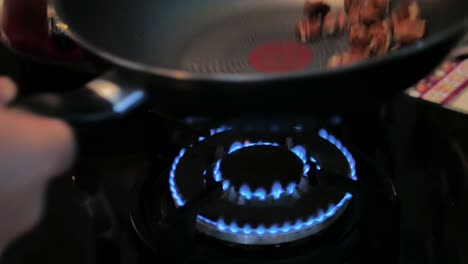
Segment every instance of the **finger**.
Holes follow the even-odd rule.
[[[0,175],[5,175],[16,176],[9,178],[12,184],[20,184],[19,180],[28,182],[32,179],[42,178],[45,179],[62,174],[71,164],[75,155],[75,144],[73,132],[65,123],[57,120],[39,117],[30,114],[8,111],[10,110],[0,109],[0,165]]]
[[[12,101],[15,97],[17,92],[17,88],[15,84],[10,78],[6,77],[0,77],[0,106],[3,106],[7,104]]]
[[[3,219],[0,225],[0,251],[16,237],[31,229],[40,220],[43,204],[43,197],[47,184],[51,177],[58,176],[68,169],[73,161],[76,150],[73,132],[68,125],[58,120],[50,119],[0,108],[0,211],[8,215],[8,219]]]

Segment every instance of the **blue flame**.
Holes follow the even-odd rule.
[[[229,224],[225,222],[224,218],[220,218],[218,221],[214,221],[200,215],[198,215],[197,219],[202,222],[214,226],[219,230],[223,232],[229,232],[235,234],[242,234],[246,235],[255,234],[259,236],[282,234],[286,234],[292,232],[299,232],[315,225],[322,223],[326,220],[335,215],[338,210],[348,201],[353,197],[348,192],[341,201],[336,206],[330,205],[326,212],[322,210],[316,215],[312,216],[304,220],[300,218],[294,221],[286,221],[280,225],[274,224],[268,227],[262,224],[256,227],[247,224],[241,227],[234,221]]]
[[[216,134],[218,134],[229,130],[232,129],[226,126],[223,126],[215,129],[211,129],[210,132],[210,136],[212,136]],[[198,136],[198,141],[196,142],[201,142],[205,140],[206,138],[207,137],[200,136],[199,138]],[[192,144],[189,146],[191,147],[194,145]]]
[[[281,184],[282,183],[276,182],[272,184],[272,189],[271,193],[272,195],[275,199],[279,199],[284,192],[284,190]]]
[[[286,190],[289,195],[292,195],[294,192],[296,188],[296,183],[291,183],[287,186]]]
[[[228,154],[230,154],[238,150],[243,148],[245,146],[240,142],[236,142],[232,144],[228,152]]]
[[[248,225],[240,226],[234,221],[228,224],[221,217],[217,222],[200,215],[196,216],[199,221],[215,227],[219,230],[236,234],[240,234],[249,235],[254,233],[259,236],[274,235],[283,233],[284,234],[292,232],[299,232],[313,226],[321,223],[332,216],[352,198],[351,194],[347,193],[337,205],[330,205],[327,211],[322,211],[314,216],[310,216],[306,219],[298,219],[293,222],[287,221],[283,223],[275,224],[268,227],[261,225],[254,227]],[[355,161],[348,149],[342,145],[342,143],[333,136],[328,134],[325,130],[320,130],[319,135],[337,147],[341,151],[348,161],[350,168],[350,178],[357,181]],[[180,161],[187,151],[183,148],[172,164],[169,179],[169,185],[172,196],[177,206],[184,206],[186,202],[182,197],[176,186],[175,179],[175,172]],[[267,194],[277,198],[281,197],[284,193],[289,193],[293,185],[288,185],[285,189],[279,182],[275,182],[272,187],[271,192]],[[229,154],[243,147],[261,144],[265,145],[268,144],[275,146],[280,146],[275,143],[251,143],[247,142],[243,144],[239,142],[239,144],[230,147]],[[267,190],[257,189],[250,196],[263,197]],[[228,189],[230,186],[230,182],[226,180],[223,183],[223,189]],[[308,158],[317,165],[318,171],[321,168],[314,157]],[[218,129],[211,132],[220,133],[227,129]],[[217,166],[219,171],[220,160],[215,164],[215,171]],[[302,153],[299,148],[295,148],[298,153]],[[303,156],[294,152],[302,160]],[[214,177],[217,177],[215,172]]]
[[[212,136],[216,134],[217,134],[230,130],[230,128],[226,126],[223,126],[215,129],[211,129],[210,131],[210,135]]]
[[[180,161],[180,160],[184,155],[186,151],[187,150],[183,149],[179,152],[179,154],[175,159],[172,165],[169,177],[169,186],[173,199],[175,202],[177,206],[181,206],[185,205],[185,202],[182,197],[177,188],[175,181],[175,172]]]
[[[306,149],[302,146],[299,145],[291,149],[292,152],[299,157],[304,164],[308,163],[307,162],[307,153]]]
[[[221,164],[221,160],[218,160],[215,165],[214,167],[214,171],[213,176],[215,181],[217,182],[221,182],[222,180],[222,175],[220,169]]]
[[[265,189],[263,188],[258,188],[253,194],[253,196],[261,200],[266,200],[267,197],[267,193]]]
[[[245,184],[241,186],[239,190],[240,195],[249,200],[252,199],[252,195],[253,196],[249,186],[246,184]]]
[[[277,182],[274,183],[270,192],[263,189],[259,189],[253,192],[250,187],[246,185],[242,185],[239,191],[239,193],[244,199],[249,200],[256,198],[261,200],[265,200],[267,196],[271,196],[275,199],[278,199],[284,194],[292,195],[295,191],[296,185],[295,183],[290,183],[285,189],[281,184]],[[237,141],[232,144],[229,149],[227,154],[230,154],[241,149],[256,146],[273,146],[277,147],[281,145],[273,142],[254,142],[254,143],[247,141],[243,143]],[[308,176],[307,175],[310,170],[310,167],[307,163],[307,153],[306,149],[302,146],[296,146],[290,150],[304,163],[303,172],[304,176]],[[216,182],[223,182],[223,177],[220,169],[221,165],[221,160],[218,160],[215,164],[213,172],[213,177]]]
[[[260,141],[255,143],[245,142],[244,144],[240,142],[236,142],[232,144],[228,152],[228,154],[230,154],[241,149],[256,146],[274,146],[278,147],[280,145],[277,143],[264,142]]]
[[[178,207],[183,206],[184,206],[186,202],[178,190],[175,181],[175,173],[178,165],[182,157],[185,155],[186,149],[182,149],[179,153],[177,157],[175,159],[171,167],[171,169],[169,175],[169,186],[173,199]],[[213,129],[210,132],[211,135],[224,132],[230,129],[227,127],[219,127],[221,128]],[[203,137],[199,137],[198,142],[204,141],[206,139]],[[207,176],[207,171],[205,170],[203,175]]]
[[[285,189],[279,182],[275,182],[272,186],[271,192],[267,193],[267,192],[264,188],[260,188],[252,192],[249,186],[245,184],[241,186],[239,192],[242,197],[248,200],[255,198],[262,200],[267,200],[265,199],[269,196],[274,198],[272,199],[278,199],[282,197],[284,195],[292,195],[295,191],[297,186],[296,183],[290,183]]]
[[[230,181],[229,180],[225,180],[223,183],[223,190],[226,191],[229,189],[230,185]]]
[[[319,131],[319,136],[328,141],[334,145],[340,150],[347,160],[349,164],[350,168],[350,178],[354,180],[357,180],[356,169],[356,165],[355,161],[353,157],[347,148],[343,146],[341,142],[332,135],[328,134],[328,132],[323,129]]]
[[[321,167],[316,159],[312,156],[310,157],[310,161],[316,164],[316,170],[319,171],[321,170]]]

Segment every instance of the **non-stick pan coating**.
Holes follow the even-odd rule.
[[[55,6],[61,19],[70,26],[74,36],[87,46],[114,62],[136,69],[144,69],[156,73],[172,73],[173,77],[179,74],[189,73],[193,76],[202,75],[238,74],[251,76],[266,74],[252,67],[249,57],[255,49],[266,43],[277,43],[283,41],[296,41],[295,28],[296,21],[303,13],[303,0],[159,0],[82,0],[78,1],[64,0],[54,0]],[[435,35],[456,25],[463,20],[468,12],[468,0],[420,0],[423,18],[427,20],[427,33],[425,39],[416,45],[423,48],[425,41]],[[302,68],[294,70],[306,73],[315,73],[326,67],[327,60],[333,53],[347,48],[347,39],[344,34],[324,39],[306,45],[312,55],[310,61]],[[335,7],[339,7],[343,0],[330,0]],[[393,1],[391,5],[396,6],[398,1]],[[275,75],[291,74],[282,72]]]

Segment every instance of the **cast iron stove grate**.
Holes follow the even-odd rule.
[[[339,179],[352,182],[357,180],[355,162],[350,152],[334,137],[322,129],[317,135],[281,132],[271,133],[262,133],[216,130],[208,138],[199,138],[198,142],[180,152],[169,171],[158,178],[150,176],[140,190],[132,216],[134,226],[141,239],[159,254],[170,256],[175,259],[210,259],[210,255],[222,254],[225,261],[238,259],[261,261],[256,257],[259,249],[262,253],[262,259],[271,263],[294,260],[299,262],[316,259],[338,260],[352,251],[357,238],[353,226],[357,216],[353,194],[328,184],[323,179],[332,175],[340,175]]]

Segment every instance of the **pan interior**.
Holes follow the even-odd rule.
[[[256,48],[266,43],[285,42],[297,42],[295,31],[296,20],[303,15],[303,0],[180,0],[176,1],[168,0],[155,1],[151,0],[82,0],[78,1],[62,0],[55,0],[54,3],[61,19],[70,26],[71,30],[88,44],[99,50],[118,58],[152,67],[201,73],[257,73],[257,69],[253,68],[248,59]],[[460,0],[421,0],[422,15],[427,21],[429,35],[447,28],[464,16],[468,7],[468,1]],[[347,36],[343,34],[323,39],[306,45],[312,55],[310,61],[297,71],[311,71],[325,67],[328,59],[333,53],[347,49]],[[340,8],[342,0],[328,0],[334,8]],[[395,6],[397,1],[393,0],[392,5]]]

